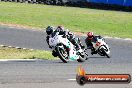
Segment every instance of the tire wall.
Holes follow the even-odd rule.
[[[112,10],[117,10],[121,11],[119,10],[126,11],[132,11],[132,0],[0,0],[0,1],[9,2],[15,2],[24,3],[39,4],[55,5],[64,6],[69,6],[78,7],[93,8],[99,9]]]
[[[7,2],[7,1],[11,2],[15,2],[28,3],[34,3],[39,4],[37,3],[42,4],[46,4],[61,5],[68,5],[66,4],[70,5],[75,4],[73,5],[78,4],[83,2],[84,4],[84,2],[87,3],[85,2],[92,3],[96,3],[111,4],[125,6],[132,6],[132,0],[0,0],[0,1],[4,1]]]

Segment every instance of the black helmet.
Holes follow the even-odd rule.
[[[63,32],[64,31],[64,27],[62,26],[58,26],[56,30],[58,32]]]
[[[53,34],[52,33],[54,28],[52,26],[48,26],[46,29],[46,31],[47,35]]]

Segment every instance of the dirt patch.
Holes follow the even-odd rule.
[[[37,29],[42,30],[40,28],[36,28],[34,27],[28,26],[17,24],[5,23],[0,22],[0,25],[8,26],[13,28],[22,29]]]
[[[74,32],[75,35],[84,36],[86,36],[86,33],[82,32]]]
[[[18,24],[4,23],[0,22],[0,26],[1,25],[7,26],[11,28],[24,29],[32,29],[37,30],[35,29],[39,30],[42,30],[42,28],[37,28],[29,26],[22,25]],[[74,32],[75,35],[84,36],[86,36],[86,33],[82,32]]]

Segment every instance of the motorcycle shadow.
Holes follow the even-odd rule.
[[[56,60],[54,61],[53,62],[53,63],[64,64],[74,64],[72,63],[76,64],[80,63],[81,64],[86,62],[79,62],[75,60],[76,61],[69,61],[68,63],[64,63],[64,62],[60,60]]]
[[[99,58],[104,59],[105,58],[106,59],[108,57],[100,56],[89,56],[89,60],[91,58]]]

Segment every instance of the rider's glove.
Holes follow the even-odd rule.
[[[64,35],[61,37],[66,38],[67,37],[66,34],[62,34]]]

